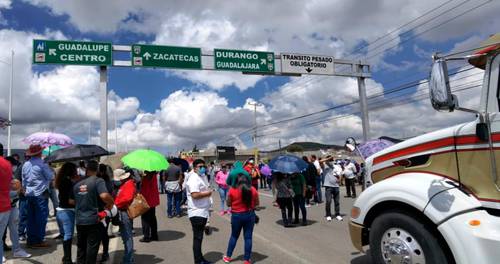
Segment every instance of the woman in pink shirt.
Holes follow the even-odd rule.
[[[223,165],[220,171],[216,174],[215,179],[216,184],[217,183],[218,187],[218,191],[220,195],[221,205],[220,214],[221,216],[225,214],[230,212],[228,207],[226,207],[226,200],[229,188],[226,182],[229,172],[226,165]]]

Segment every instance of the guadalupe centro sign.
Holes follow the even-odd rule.
[[[33,40],[33,62],[39,64],[60,64],[83,65],[112,65],[112,43],[92,42],[62,41],[45,40]]]

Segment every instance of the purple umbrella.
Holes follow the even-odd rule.
[[[63,134],[48,132],[37,132],[23,139],[23,142],[27,144],[37,144],[43,146],[41,147],[46,147],[54,145],[65,146],[69,146],[73,144],[71,139],[67,136]]]
[[[365,159],[374,154],[393,145],[394,145],[394,143],[388,140],[384,139],[375,139],[358,145],[357,148],[361,156]]]
[[[264,165],[261,169],[261,174],[265,176],[269,176],[273,173],[272,172],[269,166],[268,165]]]

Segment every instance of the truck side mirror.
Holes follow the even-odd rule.
[[[485,123],[477,123],[476,126],[476,135],[480,140],[484,142],[488,142],[489,140],[489,132],[488,125]]]
[[[453,112],[458,105],[456,97],[452,95],[450,86],[449,81],[446,61],[443,59],[437,59],[433,64],[429,82],[430,97],[433,108],[439,111],[446,111]]]

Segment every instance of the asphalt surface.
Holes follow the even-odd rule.
[[[324,204],[307,208],[309,225],[286,228],[282,226],[280,210],[272,205],[273,198],[270,192],[266,190],[260,190],[261,209],[257,213],[261,220],[254,230],[252,263],[348,263],[357,264],[370,263],[370,257],[356,251],[352,245],[349,237],[348,224],[348,216],[341,222],[334,220],[328,223],[324,217]],[[192,240],[191,226],[187,217],[167,219],[165,211],[166,195],[161,195],[161,204],[156,210],[158,222],[159,237],[160,241],[148,243],[138,242],[142,236],[140,218],[134,221],[135,234],[134,242],[136,263],[193,263],[193,259],[191,246]],[[215,263],[223,263],[221,259],[225,253],[230,233],[230,216],[219,216],[218,211],[220,206],[218,193],[213,193],[214,207],[210,222],[213,232],[204,238],[203,251],[206,259]],[[57,233],[55,218],[49,219],[47,242],[52,246],[47,249],[26,249],[34,256],[29,259],[18,259],[12,260],[10,251],[5,253],[9,263],[59,263],[62,256],[62,245],[60,241],[52,239]],[[111,239],[110,246],[111,260],[107,263],[120,263],[123,252],[123,245],[120,237]],[[234,263],[243,263],[243,241],[241,235],[233,255]],[[352,207],[353,199],[344,197],[344,189],[342,189],[341,202],[341,213],[347,215]],[[76,255],[76,244],[73,248],[73,259]]]

